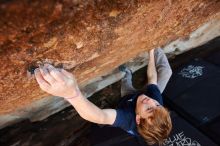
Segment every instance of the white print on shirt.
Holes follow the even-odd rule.
[[[194,78],[204,75],[203,74],[203,68],[205,67],[201,66],[197,66],[189,65],[189,66],[182,69],[178,74],[185,78],[195,79]]]
[[[128,130],[130,131],[126,131],[132,135],[135,135],[133,131],[132,130]]]
[[[132,102],[133,100],[134,99],[130,99],[126,101]]]
[[[195,140],[193,140],[190,138],[185,136],[183,131],[181,132],[176,134],[171,137],[170,137],[167,139],[165,141],[163,145],[166,146],[200,146],[202,145]]]

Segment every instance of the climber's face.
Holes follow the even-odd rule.
[[[143,94],[139,96],[137,100],[136,107],[136,115],[140,117],[141,118],[147,119],[151,114],[152,110],[161,106],[157,101]]]

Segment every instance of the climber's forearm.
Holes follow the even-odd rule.
[[[113,109],[101,109],[91,102],[80,93],[78,97],[73,98],[69,99],[66,100],[70,103],[71,103],[76,110],[82,118],[91,122],[102,124],[111,124],[113,123],[116,116],[116,111]]]
[[[149,51],[149,59],[147,71],[148,83],[149,84],[157,84],[157,73],[155,65],[154,50],[153,49]]]

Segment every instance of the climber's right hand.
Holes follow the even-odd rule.
[[[81,93],[77,84],[75,77],[70,73],[63,69],[60,69],[56,68],[49,64],[45,64],[45,65],[38,67],[40,68],[35,69],[35,76],[38,83],[41,89],[46,92],[55,96],[58,96],[63,97],[67,99],[74,98],[78,98],[76,97],[81,96]]]

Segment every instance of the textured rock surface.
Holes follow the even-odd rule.
[[[102,1],[76,1],[66,0],[60,1],[44,0],[16,0],[13,1],[6,1],[0,2],[0,85],[0,114],[5,114],[14,111],[48,95],[38,89],[38,87],[35,80],[29,76],[28,70],[37,65],[46,62],[65,68],[74,73],[80,85],[83,86],[92,82],[94,78],[108,73],[121,64],[136,56],[143,51],[163,45],[178,38],[183,38],[187,39],[188,34],[203,24],[211,19],[216,18],[220,9],[220,1],[216,0],[209,1],[207,0],[193,0],[173,1],[169,0],[147,1],[110,1],[106,0]]]

